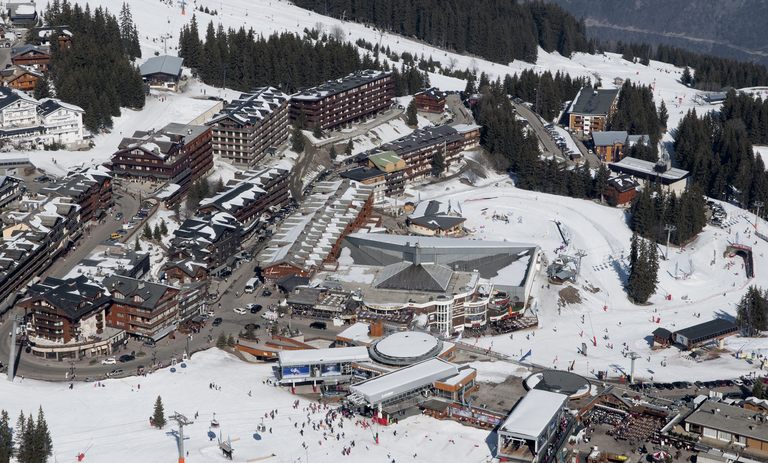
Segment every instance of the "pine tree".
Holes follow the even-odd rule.
[[[595,177],[595,184],[593,193],[593,197],[599,198],[601,203],[605,202],[604,201],[604,197],[605,191],[608,185],[608,181],[610,178],[610,171],[605,164],[601,163],[599,168]]]
[[[689,67],[686,66],[683,72],[681,79],[681,83],[684,85],[689,86],[693,86],[694,81]]]
[[[222,177],[220,176],[216,182],[215,187],[215,192],[218,193],[224,191],[225,187]]]
[[[225,334],[221,333],[218,337],[217,339],[216,346],[218,348],[223,349],[227,348],[227,338]]]
[[[138,236],[135,238],[134,249],[137,253],[138,252],[142,251],[142,248],[140,244]]]
[[[638,237],[637,234],[633,234],[631,241],[630,254],[630,271],[626,287],[630,299],[636,303],[645,303],[655,293],[658,282],[658,270],[659,266],[657,248],[655,243]]]
[[[143,235],[144,239],[149,240],[151,240],[153,237],[152,231],[148,223],[145,223],[144,227],[143,228]]]
[[[354,143],[352,139],[349,139],[349,140],[346,146],[345,151],[346,156],[351,156],[353,151]]]
[[[331,160],[335,160],[337,157],[337,153],[334,145],[332,144],[329,152],[329,156]]]
[[[305,148],[305,139],[300,127],[297,123],[293,129],[291,137],[291,148],[294,152],[298,153],[302,153]]]
[[[161,219],[160,224],[160,234],[163,236],[167,236],[168,232],[168,229],[166,223],[164,219]]]
[[[154,408],[153,417],[154,425],[158,428],[162,429],[166,423],[166,419],[164,413],[164,409],[161,397],[158,396],[155,403]]]
[[[737,307],[737,324],[745,335],[750,336],[758,335],[762,331],[768,330],[768,293],[763,292],[754,286],[750,286],[740,301]]]
[[[431,164],[431,173],[433,177],[438,177],[444,172],[445,168],[445,161],[443,153],[438,150],[433,156]]]
[[[313,130],[313,136],[314,138],[319,140],[322,138],[323,134],[322,130],[319,125],[316,125]]]
[[[412,127],[414,127],[418,125],[417,110],[416,104],[415,99],[411,99],[406,111],[407,124]]]
[[[13,439],[13,433],[10,424],[8,412],[5,409],[0,412],[0,463],[8,463],[14,454]]]
[[[53,447],[52,440],[47,425],[42,408],[40,406],[38,413],[37,421],[33,433],[33,445],[35,461],[42,463],[47,461],[48,457],[52,455]]]
[[[19,462],[24,461],[23,459],[29,458],[29,447],[28,440],[25,440],[27,424],[23,411],[20,411],[20,414],[17,420],[15,428],[13,430],[13,436],[17,446],[15,454]]]
[[[229,334],[228,338],[227,336],[227,340],[226,343],[228,347],[234,347],[236,343],[235,340],[235,339],[232,334]]]
[[[153,235],[153,239],[158,242],[160,242],[162,237],[162,234],[159,225],[156,224],[154,228]]]
[[[662,100],[659,109],[659,113],[658,115],[662,128],[666,129],[669,116],[667,108],[664,102],[664,100]]]
[[[755,381],[753,387],[751,391],[751,395],[756,398],[759,399],[763,399],[765,396],[765,392],[762,380],[762,378],[758,377]]]
[[[47,78],[44,74],[43,76],[37,79],[34,87],[33,94],[34,98],[39,100],[41,99],[50,97],[50,90],[49,83]]]

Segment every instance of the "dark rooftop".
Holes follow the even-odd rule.
[[[619,89],[600,89],[594,90],[590,87],[583,87],[572,105],[571,109],[571,113],[580,114],[587,114],[608,115],[611,106],[619,93]]]
[[[375,70],[363,70],[348,75],[342,78],[328,81],[316,87],[310,88],[292,96],[292,100],[307,101],[314,101],[321,100],[327,97],[347,91],[390,75],[392,73]]]
[[[386,175],[380,170],[376,168],[360,167],[343,172],[339,173],[342,178],[347,178],[356,181],[362,181]]]
[[[729,320],[719,318],[676,331],[675,334],[678,334],[688,339],[690,343],[696,343],[715,338],[722,335],[738,331],[737,325]]]

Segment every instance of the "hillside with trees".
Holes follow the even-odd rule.
[[[516,59],[536,62],[538,45],[548,52],[556,51],[565,56],[577,51],[593,51],[593,46],[586,38],[584,25],[559,7],[539,2],[519,2],[512,0],[390,0],[385,2],[374,0],[293,0],[297,6],[315,11],[320,14],[371,24],[382,29],[410,37],[416,37],[438,47],[477,55],[495,62],[506,63]]]
[[[690,171],[693,182],[699,185],[706,195],[714,198],[738,203],[741,207],[749,208],[757,201],[768,202],[768,177],[763,160],[759,156],[755,156],[752,149],[753,140],[764,141],[765,122],[760,122],[765,115],[765,103],[750,97],[730,92],[720,113],[709,113],[701,117],[694,111],[690,111],[681,121],[676,134],[674,146],[678,162],[682,168]],[[764,209],[760,214],[765,215]]]
[[[764,53],[766,49],[763,31],[765,19],[768,14],[768,4],[761,0],[722,1],[718,0],[634,0],[630,2],[611,0],[547,0],[562,7],[578,18],[585,18],[588,36],[606,40],[627,40],[652,44],[673,45],[697,52],[747,61],[756,61],[768,65],[768,58]]]
[[[376,55],[365,53],[361,58],[355,45],[344,41],[335,34],[321,34],[315,30],[306,30],[303,37],[290,33],[274,34],[264,37],[244,28],[225,30],[220,23],[216,28],[212,21],[208,23],[202,39],[195,16],[189,23],[182,28],[179,40],[179,55],[185,59],[185,65],[195,70],[200,79],[213,86],[224,86],[244,91],[261,86],[275,86],[287,93],[314,86],[359,70],[370,69],[392,70],[397,96],[411,94],[429,86],[426,73],[413,66],[390,67],[387,62],[381,63]]]
[[[573,99],[582,87],[591,85],[590,80],[586,78],[573,78],[569,75],[558,72],[554,74],[548,71],[537,73],[527,68],[519,74],[511,75],[507,74],[503,82],[504,91],[510,96],[519,98],[533,104],[533,109],[545,119],[551,121],[555,119],[563,109],[564,103]]]
[[[737,324],[746,336],[757,336],[762,332],[768,330],[768,291],[764,291],[754,286],[750,286],[745,294],[742,298],[737,307]]]
[[[112,117],[120,116],[120,107],[141,109],[145,102],[144,86],[138,69],[131,61],[140,56],[136,28],[130,16],[130,10],[124,3],[121,23],[115,16],[100,7],[92,11],[87,4],[84,9],[78,4],[70,4],[68,0],[54,0],[44,14],[46,23],[51,26],[67,25],[72,34],[71,46],[60,48],[57,40],[51,41],[51,51],[50,74],[56,96],[65,102],[77,105],[84,109],[83,123],[90,131],[112,127]]]
[[[631,212],[630,228],[640,236],[658,243],[666,243],[667,233],[664,226],[671,225],[676,227],[670,236],[670,243],[677,245],[684,245],[695,237],[703,228],[707,224],[705,215],[706,201],[699,186],[695,185],[678,196],[676,193],[663,193],[659,187],[644,188],[632,203]]]
[[[648,134],[650,139],[650,146],[646,152],[639,149],[636,149],[633,157],[654,161],[658,160],[658,150],[657,146],[662,134],[662,122],[654,102],[652,90],[647,86],[634,84],[630,80],[626,80],[622,85],[617,104],[617,110],[609,121],[610,130],[623,130],[635,135]]]

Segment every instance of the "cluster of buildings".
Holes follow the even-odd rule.
[[[319,270],[332,268],[339,255],[343,239],[349,234],[362,228],[377,225],[369,222],[373,208],[373,187],[346,180],[320,182],[314,186],[313,193],[303,201],[296,211],[287,217],[270,239],[266,248],[258,255],[258,262],[262,269],[262,274],[265,278],[277,280],[290,275],[306,277],[312,275]]]
[[[422,181],[434,175],[436,165],[440,165],[440,176],[462,160],[463,152],[478,147],[480,138],[480,127],[476,125],[458,124],[456,125],[445,125],[418,129],[408,135],[383,145],[376,149],[350,158],[347,162],[358,166],[342,172],[342,176],[374,187],[376,202],[383,201],[384,197],[401,195],[406,185]]]
[[[34,278],[38,276],[79,240],[90,221],[100,218],[113,203],[111,178],[106,172],[96,169],[84,169],[72,172],[58,182],[44,189],[38,194],[26,194],[23,182],[12,177],[5,177],[2,182],[6,195],[5,209],[1,216],[3,240],[0,244],[0,306],[4,311],[13,305],[24,287]]]
[[[83,141],[84,131],[82,118],[84,111],[79,107],[51,98],[35,99],[23,92],[9,87],[0,87],[0,140],[7,140],[19,145],[46,145],[54,143],[71,146],[77,146]]]
[[[416,326],[442,336],[451,336],[468,329],[482,329],[489,325],[519,316],[528,303],[536,270],[540,264],[540,250],[537,246],[517,243],[481,241],[457,238],[410,236],[371,232],[369,227],[342,237],[331,235],[323,245],[329,250],[338,250],[335,259],[325,254],[314,238],[303,236],[304,224],[299,230],[287,229],[285,234],[278,233],[258,258],[264,277],[286,288],[286,303],[297,313],[311,314],[314,318],[377,321],[396,331]],[[305,277],[304,282],[297,285],[285,285],[286,278]],[[309,277],[322,282],[309,287]]]

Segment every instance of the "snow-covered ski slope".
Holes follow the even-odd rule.
[[[480,188],[466,186],[456,181],[419,189],[421,200],[436,198],[460,202],[467,228],[473,229],[472,238],[540,244],[547,261],[553,263],[563,242],[555,221],[560,222],[571,243],[559,253],[575,256],[580,249],[584,254],[578,286],[582,302],[566,305],[558,312],[558,291],[566,286],[552,286],[548,289],[544,269],[538,273],[534,285],[535,306],[540,320],[540,329],[535,332],[464,340],[518,358],[532,349],[529,360],[535,364],[565,369],[575,360],[574,371],[592,377],[593,372],[607,369],[612,376],[629,369],[629,361],[621,351],[634,351],[643,356],[636,364],[636,376],[645,380],[718,379],[735,377],[755,371],[757,365],[734,357],[732,353],[741,350],[746,353],[768,355],[768,340],[733,337],[728,340],[727,347],[732,352],[723,352],[718,359],[697,363],[675,348],[651,351],[651,332],[660,326],[674,331],[718,317],[733,319],[736,305],[750,284],[760,284],[768,267],[768,243],[756,237],[753,231],[754,215],[724,203],[729,215],[727,230],[708,225],[694,242],[682,249],[669,249],[669,259],[660,263],[659,290],[647,306],[638,306],[629,302],[623,290],[623,281],[628,272],[630,233],[623,210],[601,205],[594,202],[521,190],[513,187],[509,179],[499,176]],[[754,247],[756,278],[747,279],[741,258],[723,257],[727,244],[736,242]],[[588,345],[588,357],[577,354],[583,342]],[[493,216],[508,216],[508,221],[494,220]],[[765,231],[768,225],[762,220],[758,226]],[[660,254],[666,253],[665,246],[659,246]]]
[[[197,0],[196,5],[220,11],[216,16],[195,11],[202,37],[209,21],[231,28],[246,27],[265,35],[277,32],[301,33],[304,29],[321,27],[326,32],[337,26],[344,30],[350,43],[362,38],[372,43],[380,43],[399,53],[408,52],[440,61],[445,68],[472,69],[486,73],[493,79],[528,69],[539,71],[566,72],[573,76],[587,76],[608,88],[615,86],[615,79],[627,79],[654,86],[654,96],[658,105],[663,99],[669,109],[669,127],[676,127],[679,120],[687,110],[699,105],[693,98],[698,92],[679,84],[682,69],[668,64],[652,61],[649,66],[626,62],[617,54],[592,55],[577,53],[570,58],[540,50],[537,63],[517,61],[504,65],[477,58],[444,51],[415,40],[380,32],[365,25],[337,20],[299,8],[286,1],[270,0]],[[121,117],[116,118],[112,133],[95,136],[96,149],[82,153],[64,152],[53,154],[44,151],[28,153],[33,163],[55,174],[61,173],[69,166],[105,162],[114,151],[121,137],[134,131],[161,127],[169,122],[187,122],[210,108],[213,103],[204,97],[214,95],[230,98],[238,92],[215,89],[194,82],[183,94],[154,93],[148,99],[146,108],[139,112],[124,110]],[[162,2],[158,0],[128,0],[139,32],[144,59],[159,53],[176,54],[179,32],[182,26],[191,20],[195,2],[190,2],[183,16],[177,2]],[[431,83],[445,90],[461,90],[465,84],[463,80],[431,73]],[[119,4],[111,0],[92,0],[87,2],[93,7],[102,6],[116,14],[119,10]],[[0,157],[18,157],[19,153],[1,153]],[[700,111],[710,110],[716,106],[705,105]],[[85,5],[85,0],[74,0]]]
[[[365,428],[348,419],[339,428],[336,418],[332,437],[328,425],[313,430],[311,423],[322,424],[327,411],[307,412],[308,401],[300,400],[297,409],[292,406],[297,397],[286,390],[263,383],[271,374],[272,364],[247,364],[217,348],[194,355],[184,369],[177,365],[175,374],[166,368],[148,376],[103,381],[104,387],[96,387],[95,383],[76,383],[71,391],[68,383],[48,383],[25,379],[14,382],[0,381],[0,409],[8,410],[14,424],[20,410],[36,415],[38,406],[43,407],[54,445],[54,454],[48,461],[75,462],[78,453],[85,453],[84,462],[157,462],[176,461],[176,440],[169,433],[175,426],[172,420],[162,431],[151,427],[149,421],[157,395],[161,395],[167,417],[177,411],[195,422],[184,430],[188,463],[226,461],[218,447],[217,440],[209,440],[210,423],[214,416],[220,424],[220,429],[212,429],[225,440],[231,439],[235,462],[263,461],[288,463],[309,461],[313,462],[398,461],[444,462],[446,455],[456,456],[456,461],[485,462],[491,455],[484,442],[488,432],[449,421],[443,422],[420,416],[401,422],[394,436],[393,429],[375,425]],[[262,422],[267,427],[258,440],[253,436]],[[355,444],[349,456],[342,456],[342,448],[351,446],[353,440]],[[270,410],[278,410],[275,419],[263,416]],[[374,442],[375,432],[379,432],[379,445]],[[215,383],[220,389],[210,389],[209,383]],[[344,434],[344,438],[336,439],[336,432]]]

